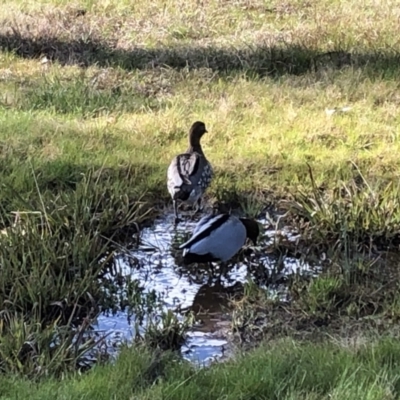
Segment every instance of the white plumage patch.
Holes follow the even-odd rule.
[[[203,217],[198,223],[194,229],[192,238],[195,239],[196,235],[197,236],[209,228],[213,225],[216,225],[224,216],[222,213],[221,215],[217,215],[213,216],[213,215]]]
[[[225,214],[221,214],[216,216],[206,216],[201,219],[194,230],[191,238],[185,243],[180,246],[180,249],[184,249],[184,255],[190,253],[200,255],[211,254],[222,261],[227,261],[235,255],[245,243],[247,235],[246,230],[243,224],[238,218],[231,216],[224,222],[220,224],[222,220],[227,218]]]
[[[174,198],[176,194],[180,194],[181,200],[190,203],[195,203],[199,199],[210,184],[212,179],[212,169],[205,157],[195,152],[190,153],[184,153],[175,157],[170,164],[167,173],[167,184],[168,190],[172,198]]]

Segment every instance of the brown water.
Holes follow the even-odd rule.
[[[228,297],[241,288],[245,282],[252,281],[268,289],[276,295],[280,294],[279,285],[269,285],[271,274],[277,271],[277,261],[271,257],[263,250],[277,233],[273,230],[266,228],[260,247],[246,250],[246,258],[234,265],[229,270],[214,274],[207,268],[200,269],[197,265],[182,266],[179,257],[181,253],[175,249],[183,240],[189,237],[196,223],[195,221],[183,221],[175,228],[173,224],[173,215],[169,214],[153,222],[153,226],[145,229],[141,232],[139,245],[129,253],[130,259],[136,262],[126,262],[126,257],[119,257],[117,261],[122,274],[137,279],[147,292],[153,290],[162,297],[165,308],[174,310],[180,315],[179,310],[191,309],[197,314],[198,324],[189,331],[187,343],[181,350],[185,359],[205,364],[221,358],[229,348],[229,328]],[[98,320],[99,330],[109,333],[109,339],[115,343],[132,339],[135,327],[126,314],[122,312],[111,316],[102,315]],[[279,276],[284,276],[296,272],[315,273],[315,269],[295,259],[287,258],[279,261]],[[283,232],[289,241],[296,239],[290,231]],[[267,223],[263,220],[258,220],[262,225]]]

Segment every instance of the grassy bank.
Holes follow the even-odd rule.
[[[204,149],[217,175],[209,192],[209,199],[259,209],[271,203],[288,211],[286,221],[301,233],[303,248],[277,247],[277,251],[325,250],[330,262],[321,281],[296,283],[291,293],[298,294],[301,313],[328,314],[345,310],[349,316],[370,315],[383,308],[397,318],[398,302],[392,272],[397,268],[374,262],[382,249],[398,250],[400,212],[397,206],[400,146],[398,120],[400,52],[397,2],[343,1],[192,1],[181,4],[171,1],[142,2],[114,1],[13,1],[3,2],[0,25],[0,228],[8,230],[0,238],[0,263],[1,267],[0,302],[4,315],[0,346],[0,371],[38,376],[52,374],[59,376],[77,366],[81,353],[69,332],[79,333],[88,328],[86,317],[94,318],[101,307],[113,310],[118,304],[132,305],[137,299],[137,286],[122,300],[103,277],[112,267],[113,247],[162,210],[169,203],[165,183],[166,168],[172,156],[186,148],[188,128],[194,120],[204,120],[209,132],[204,138]],[[333,353],[332,364],[338,367],[336,386],[326,386],[321,395],[339,396],[334,390],[357,390],[348,383],[351,376],[359,376],[364,397],[373,398],[383,387],[395,391],[392,366],[388,364],[377,376],[375,366],[367,363],[366,370],[353,369],[356,356],[340,349],[339,354],[349,362],[348,369],[340,369]],[[283,377],[277,381],[288,398],[314,398],[301,386],[284,386]],[[111,370],[110,365],[81,380],[65,384],[90,389],[90,379]],[[172,398],[187,386],[185,380],[176,386],[164,384]],[[162,396],[164,388],[145,388],[140,395]],[[221,368],[221,380],[226,371],[251,362],[252,358]],[[216,383],[207,371],[193,375],[211,385]],[[183,373],[191,382],[191,372],[178,366],[167,373]],[[308,348],[293,353],[308,360],[313,351]],[[314,350],[329,358],[329,348]],[[49,350],[56,337],[62,346]],[[53,390],[52,382],[37,390]],[[391,297],[383,296],[390,281]],[[362,253],[362,262],[354,262],[357,253]],[[127,354],[116,371],[130,360]]]
[[[389,4],[320,1],[309,4],[302,1],[264,3],[255,0],[223,3],[212,1],[200,4],[191,1],[182,8],[168,1],[138,6],[123,2],[77,2],[73,4],[41,2],[6,2],[0,31],[1,105],[0,111],[2,152],[0,161],[2,180],[26,196],[35,195],[32,168],[36,171],[40,189],[72,187],[91,169],[106,168],[112,182],[124,182],[122,192],[131,199],[145,191],[150,204],[156,197],[163,203],[169,200],[165,188],[165,170],[172,156],[186,147],[186,131],[195,119],[205,120],[209,131],[204,140],[204,150],[218,173],[209,194],[213,200],[236,202],[250,191],[259,195],[259,203],[268,204],[291,194],[298,200],[299,190],[315,197],[315,188],[334,191],[356,180],[366,183],[367,191],[357,198],[357,206],[352,214],[335,216],[329,211],[337,207],[346,211],[346,205],[329,196],[320,198],[327,210],[307,201],[306,210],[290,207],[293,216],[300,214],[307,222],[317,212],[317,220],[311,221],[323,235],[333,230],[333,237],[345,225],[362,227],[355,234],[361,241],[379,231],[391,241],[400,217],[393,201],[398,191],[398,89],[397,8]],[[309,179],[308,162],[311,166],[315,182]],[[369,216],[372,201],[375,214]]]
[[[18,379],[0,378],[0,398],[5,399],[27,398],[34,399],[108,399],[112,398],[125,399],[246,399],[347,399],[378,400],[399,398],[399,377],[400,349],[397,341],[387,340],[367,345],[361,341],[350,344],[329,344],[319,345],[295,342],[287,340],[268,344],[235,360],[199,370],[187,364],[178,363],[167,354],[155,356],[145,351],[131,350],[124,350],[114,366],[100,366],[83,376],[67,377],[62,383],[51,380],[37,384]]]
[[[91,3],[7,2],[0,33],[2,85],[1,137],[4,143],[3,162],[19,176],[18,164],[29,157],[60,181],[75,180],[90,166],[105,166],[119,170],[124,166],[142,167],[132,184],[156,191],[164,182],[165,168],[172,156],[186,146],[186,132],[193,119],[204,119],[210,132],[204,139],[205,151],[219,172],[211,193],[221,197],[226,193],[235,194],[240,191],[274,189],[283,194],[287,188],[295,189],[299,183],[310,187],[306,162],[312,164],[317,184],[336,185],[338,178],[353,177],[352,160],[370,179],[387,181],[394,178],[398,170],[397,83],[398,62],[396,50],[397,13],[389,3],[384,6],[369,2],[327,2],[321,0],[312,5],[301,1],[264,3],[260,1],[220,3],[216,1],[199,4],[192,2],[180,7],[169,1],[137,6],[122,2]],[[328,115],[325,110],[345,106],[351,107],[350,112]]]

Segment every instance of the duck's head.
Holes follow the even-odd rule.
[[[241,222],[242,222],[246,229],[247,237],[252,241],[254,245],[257,245],[257,239],[260,233],[259,225],[255,220],[251,219],[244,218],[240,218]]]
[[[195,121],[192,125],[189,132],[189,139],[191,146],[195,146],[200,144],[200,140],[204,133],[207,133],[207,131],[204,123],[200,121]]]

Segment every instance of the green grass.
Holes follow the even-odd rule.
[[[351,346],[329,343],[317,345],[285,340],[270,343],[234,360],[204,369],[196,369],[186,363],[178,362],[170,355],[154,355],[150,352],[136,349],[125,349],[114,365],[99,366],[83,376],[66,376],[61,382],[50,379],[40,383],[32,383],[26,380],[0,377],[0,398],[5,399],[27,398],[34,399],[122,399],[258,399],[377,399],[399,399],[400,391],[399,379],[400,349],[397,340],[384,339],[377,343],[363,344],[361,340]]]
[[[20,207],[14,222],[11,216],[2,218],[2,224],[7,227],[0,233],[0,261],[2,277],[0,288],[0,300],[2,313],[0,327],[0,371],[4,373],[16,373],[29,376],[39,376],[50,373],[57,375],[83,364],[89,350],[99,341],[90,334],[90,329],[101,309],[109,311],[115,309],[117,304],[128,304],[133,311],[136,304],[143,304],[135,300],[141,292],[139,287],[133,283],[123,292],[104,275],[108,272],[116,271],[113,259],[115,248],[114,244],[120,233],[135,224],[141,223],[149,214],[149,208],[138,200],[132,203],[125,197],[116,195],[117,188],[100,174],[96,177],[89,175],[72,190],[64,189],[56,195],[50,191],[39,192],[38,199],[24,199],[15,191],[6,186],[3,191],[14,197],[14,206],[19,203]],[[35,183],[37,178],[32,174],[32,178]]]
[[[370,288],[368,280],[378,275],[390,278],[392,270],[383,263],[383,271],[369,271],[374,262],[359,263],[353,256],[357,252],[372,254],[378,249],[397,249],[400,214],[397,207],[400,145],[398,105],[400,46],[398,40],[398,7],[396,2],[275,0],[189,1],[182,4],[168,0],[152,2],[108,1],[12,1],[2,2],[0,24],[0,227],[10,233],[0,239],[0,262],[3,279],[0,288],[0,308],[7,311],[1,333],[0,370],[32,376],[61,375],[72,368],[78,356],[69,352],[73,338],[67,334],[72,324],[64,310],[87,309],[89,302],[113,308],[117,300],[105,296],[98,279],[104,272],[101,255],[110,255],[110,241],[120,241],[128,229],[163,211],[169,199],[166,187],[166,169],[172,157],[187,147],[187,131],[194,120],[204,120],[209,132],[202,143],[217,175],[208,193],[210,200],[240,204],[247,213],[255,215],[267,204],[284,205],[289,212],[287,221],[303,233],[303,245],[328,248],[328,256],[342,267],[339,279],[328,275],[298,288],[304,313],[336,312],[339,297],[347,311],[377,309],[387,306],[397,316],[398,300],[382,296],[386,286],[372,290],[375,298],[364,297]],[[275,349],[253,354],[248,360],[213,368],[223,385],[206,370],[196,374],[174,367],[165,383],[144,389],[138,396],[172,397],[205,396],[201,383],[208,387],[211,398],[259,398],[262,389],[268,398],[328,398],[397,398],[393,367],[385,364],[380,371],[370,359],[360,370],[355,367],[357,355],[342,350],[330,356],[329,347],[315,350],[321,360],[331,360],[332,369],[311,361],[313,351],[307,347],[281,354]],[[86,377],[66,383],[77,388],[70,391],[51,382],[34,389],[27,382],[20,390],[65,390],[59,397],[74,396],[99,384],[98,396],[113,396],[113,389],[132,397],[131,379],[108,366]],[[261,381],[259,366],[250,371],[242,388],[231,384],[245,365],[256,365],[266,353],[276,362],[270,365],[270,374],[281,379]],[[54,337],[62,338],[58,359],[48,348]],[[91,384],[90,379],[103,373],[115,374],[113,379]],[[15,211],[24,212],[25,218],[12,229]],[[315,384],[318,365],[325,374],[321,386]],[[345,253],[345,261],[333,258],[333,252]],[[128,354],[117,363],[130,366]],[[315,372],[305,376],[298,364]],[[26,357],[26,343],[35,343],[27,353],[36,357]],[[350,106],[347,112],[329,111]],[[74,272],[83,280],[68,279]],[[343,300],[347,291],[354,294]]]
[[[318,2],[312,5],[299,1],[286,2],[238,1],[222,5],[215,1],[199,6],[194,2],[178,8],[173,2],[165,1],[153,6],[114,2],[103,3],[77,2],[70,6],[63,3],[8,3],[4,16],[5,25],[0,34],[0,44],[16,53],[4,51],[0,59],[3,75],[1,82],[3,108],[1,136],[13,158],[31,156],[42,161],[49,158],[65,163],[81,165],[83,160],[91,164],[114,167],[129,164],[153,166],[148,172],[150,190],[164,185],[165,168],[172,156],[186,147],[186,131],[195,119],[205,120],[210,133],[204,138],[204,147],[218,174],[210,193],[220,198],[229,198],[242,191],[271,188],[282,195],[289,188],[295,190],[299,182],[308,186],[306,160],[312,164],[317,182],[334,186],[339,176],[352,176],[349,160],[355,162],[370,179],[393,180],[398,169],[397,68],[397,43],[391,27],[398,26],[390,6],[378,6],[373,2]],[[342,115],[327,116],[324,109],[351,105],[351,111]],[[55,63],[41,64],[40,59],[45,54]],[[77,19],[74,13],[83,8],[87,13]],[[11,28],[11,18],[17,18],[19,26]],[[325,55],[333,50],[341,54]],[[59,24],[50,24],[55,17]]]

